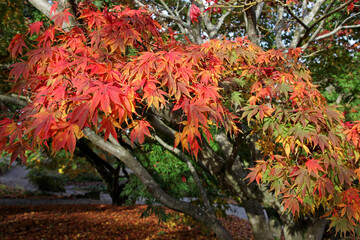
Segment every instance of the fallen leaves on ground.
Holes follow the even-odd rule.
[[[210,233],[205,233],[200,225],[190,226],[183,222],[181,215],[179,219],[174,218],[170,222],[160,223],[154,215],[141,219],[140,217],[147,207],[143,205],[127,206],[94,205],[89,204],[85,205],[54,205],[32,206],[0,206],[0,239],[6,240],[15,239],[19,240],[24,239],[28,240],[37,239],[84,239],[88,240],[97,239],[187,239],[203,239],[209,240],[216,239],[215,235]],[[254,239],[248,221],[231,216],[227,219],[221,220],[224,225],[231,233],[235,239]],[[172,210],[167,210],[167,214],[174,214]]]

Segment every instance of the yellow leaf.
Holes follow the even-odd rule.
[[[287,156],[288,157],[289,157],[291,150],[290,144],[288,143],[286,143],[284,147],[285,152]]]
[[[360,159],[360,155],[359,151],[354,151],[355,158],[355,162],[356,162]]]
[[[304,149],[307,154],[310,154],[310,150],[309,149],[306,145],[302,143],[297,139],[295,142],[296,144]]]

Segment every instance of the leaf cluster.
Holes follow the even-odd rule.
[[[359,140],[360,125],[346,126],[341,113],[330,105],[311,81],[310,72],[298,61],[301,49],[291,49],[284,53],[279,50],[264,51],[246,39],[226,40],[212,40],[200,45],[182,43],[176,40],[173,32],[166,33],[145,9],[135,10],[120,6],[100,11],[93,5],[83,2],[79,7],[79,20],[83,24],[66,31],[61,28],[70,15],[68,10],[54,15],[55,24],[46,28],[40,23],[32,24],[26,36],[16,35],[8,49],[18,60],[12,67],[10,75],[15,84],[12,91],[26,96],[31,102],[12,119],[0,120],[0,149],[10,153],[12,162],[19,156],[26,163],[25,151],[46,147],[55,152],[63,150],[73,153],[78,139],[84,137],[83,129],[89,128],[114,144],[128,140],[132,146],[142,144],[156,133],[156,126],[151,125],[150,116],[157,115],[176,130],[174,147],[197,158],[203,141],[212,141],[211,128],[223,128],[227,134],[234,136],[243,130],[257,135],[257,146],[262,152],[263,158],[252,168],[248,178],[252,181],[267,183],[275,194],[282,199],[284,210],[289,209],[296,216],[303,213],[311,213],[321,207],[327,209],[329,218],[339,231],[353,230],[360,219],[360,205],[358,180]],[[184,175],[180,180],[174,167],[186,172],[182,165],[166,154],[160,154],[161,150],[156,146],[145,147],[139,159],[159,180],[177,184],[184,178],[190,182],[191,177]],[[183,180],[183,187],[169,188],[168,191],[180,196],[190,190]],[[30,42],[31,46],[24,40],[36,32],[36,38]],[[347,229],[341,228],[343,219],[348,221]],[[160,115],[164,111],[169,112],[171,116]]]

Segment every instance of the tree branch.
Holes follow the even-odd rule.
[[[16,105],[22,107],[26,107],[29,103],[26,101],[15,95],[8,95],[0,94],[0,101],[3,102]]]
[[[306,9],[307,11],[307,7],[308,3],[307,0],[303,0],[302,2],[302,6],[301,11],[302,16],[305,16],[307,13]]]
[[[260,39],[259,34],[257,28],[257,21],[255,13],[255,8],[253,7],[249,7],[245,12],[246,25],[246,29],[249,39],[256,44],[258,44],[260,43]]]
[[[37,9],[42,13],[49,18],[51,18],[50,14],[51,4],[50,5],[49,1],[45,0],[29,0],[30,3]]]
[[[328,37],[335,34],[336,33],[341,30],[345,29],[349,29],[360,28],[360,25],[349,25],[347,26],[340,26],[328,33],[327,33],[315,38],[315,41],[317,41]]]
[[[323,19],[320,24],[320,25],[316,30],[312,36],[311,36],[309,40],[302,48],[302,50],[305,50],[311,42],[312,42],[322,29],[325,23],[325,19]],[[299,48],[305,38],[309,35],[310,31],[310,30],[306,32],[299,41],[299,43],[297,45]],[[325,14],[329,11],[335,2],[335,0],[333,0],[327,7],[324,12],[325,12]]]
[[[162,0],[159,0],[161,4],[166,10],[167,11],[169,11],[167,12],[173,16],[175,16],[174,12],[170,9],[168,5]]]
[[[282,5],[278,5],[278,19],[277,24],[275,28],[275,41],[278,49],[284,49],[285,47],[282,41],[282,32],[283,28],[284,8]]]
[[[106,173],[104,173],[98,170],[104,176],[109,173],[113,174],[115,173],[115,169],[107,162],[101,158],[92,150],[84,139],[79,139],[79,141],[77,143],[77,148],[78,146],[80,150],[87,160],[95,166],[101,166],[105,168],[108,172]],[[98,169],[97,167],[94,168]]]
[[[304,29],[309,29],[308,24],[313,20],[320,9],[322,5],[322,4],[326,2],[326,0],[319,0],[317,1],[316,1],[310,12],[310,13],[303,17],[303,19],[300,24],[300,26],[298,26],[294,33],[294,35],[290,45],[291,48],[296,48],[298,44],[302,33]],[[288,6],[284,7],[287,8],[288,8]],[[293,15],[292,16],[296,19]]]
[[[191,162],[186,156],[186,155],[177,148],[175,148],[169,145],[163,141],[160,137],[155,135],[155,140],[166,149],[173,153],[176,156],[184,162],[186,163],[194,179],[201,196],[204,202],[206,208],[206,212],[211,215],[215,216],[215,213],[206,194],[206,192],[202,186],[202,183],[194,167]]]
[[[231,9],[230,9],[219,18],[218,23],[215,28],[216,30],[216,35],[217,33],[220,29],[222,25],[223,24],[226,17],[232,13],[233,9],[232,7]]]
[[[306,29],[309,29],[309,27],[299,18],[293,13],[289,7],[290,6],[285,6],[285,8],[287,11],[291,16],[292,17],[301,25]]]
[[[150,9],[144,4],[138,0],[135,0],[133,1],[141,7],[147,8],[147,10],[155,15],[159,16],[160,17],[168,19],[173,20],[178,23],[182,25],[182,26],[186,28],[190,27],[191,26],[187,23],[181,20],[181,18],[173,15],[166,14],[156,10]]]
[[[105,142],[104,139],[97,135],[95,132],[88,128],[82,129],[87,138],[103,150],[108,152],[116,157],[126,164],[142,182],[146,187],[149,192],[161,203],[170,208],[176,211],[179,211],[189,215],[212,229],[220,239],[232,239],[231,235],[227,231],[220,223],[215,217],[210,216],[200,208],[194,206],[189,203],[183,202],[176,199],[167,194],[155,181],[152,177],[146,170],[126,149],[121,146],[116,146],[109,142]]]
[[[255,14],[256,16],[256,19],[259,19],[262,13],[262,12],[265,2],[262,2],[260,3],[256,6]]]
[[[341,10],[347,6],[351,3],[355,1],[353,0],[351,0],[347,2],[330,12],[324,15],[314,22],[310,27],[311,30],[314,26],[315,26],[320,22],[326,18]],[[331,4],[330,2],[331,7],[334,2],[333,0]]]

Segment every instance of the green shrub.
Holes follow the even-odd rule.
[[[27,176],[30,182],[31,182],[36,186],[37,186],[39,190],[45,193],[48,192],[65,192],[65,184],[66,180],[63,176],[55,175],[55,174],[43,169],[42,169],[35,168],[30,170]]]
[[[98,185],[93,185],[87,186],[84,188],[83,189],[83,190],[91,192],[100,192],[107,193],[107,191],[106,186],[101,184],[96,184]]]
[[[6,172],[9,168],[10,161],[10,157],[4,154],[0,154],[0,175]]]
[[[94,172],[81,172],[83,173],[79,173],[76,177],[70,179],[71,181],[76,182],[98,182],[102,181],[102,179],[99,175]]]

